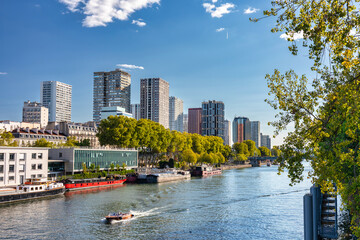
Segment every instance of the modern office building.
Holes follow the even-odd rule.
[[[183,100],[182,100],[179,98],[172,96],[170,97],[169,98],[169,126],[170,130],[177,130],[175,131],[183,132]]]
[[[39,123],[42,128],[46,128],[49,118],[49,110],[40,103],[27,101],[28,102],[24,102],[23,110],[23,114],[22,121],[24,122],[35,123]]]
[[[253,140],[254,141],[257,148],[260,146],[261,146],[261,142],[260,129],[260,121],[250,121],[251,127],[251,140]]]
[[[48,148],[32,148],[10,147],[0,147],[0,187],[9,186],[15,186],[20,184],[24,184],[26,179],[33,178],[47,177],[48,167]]]
[[[225,120],[224,123],[224,145],[227,145],[232,146],[231,135],[231,121],[227,120]]]
[[[140,118],[147,119],[157,122],[161,124],[166,128],[169,128],[169,83],[164,80],[160,78],[149,78],[145,79],[141,79],[140,88],[140,102],[141,114]]]
[[[249,119],[245,117],[235,117],[233,121],[233,143],[240,143],[246,140],[250,140],[251,138],[251,124]]]
[[[183,132],[188,132],[188,114],[184,114],[183,119]]]
[[[189,108],[188,111],[188,132],[191,133],[196,133],[201,135],[202,134],[201,127],[202,112],[202,108]]]
[[[270,150],[271,150],[271,139],[269,135],[263,135],[261,132],[261,146],[265,146],[266,147]]]
[[[41,83],[41,105],[49,109],[49,121],[56,122],[66,121],[71,122],[72,97],[72,87],[71,85],[56,81],[45,81]]]
[[[202,119],[201,117],[202,135],[205,136],[218,136],[224,139],[224,123],[225,107],[223,102],[222,101],[218,101],[212,100],[213,101],[202,102]]]
[[[124,116],[132,118],[132,114],[125,111],[125,108],[120,107],[116,106],[111,106],[113,107],[103,107],[101,111],[101,121],[102,119],[106,119],[110,116]]]
[[[130,74],[119,69],[108,72],[94,72],[93,95],[93,121],[100,122],[101,118],[101,111],[103,107],[112,107],[116,106],[124,108],[127,113],[131,111],[130,105],[131,93],[131,76]]]
[[[92,149],[70,148],[60,148],[58,149],[49,149],[49,167],[53,172],[57,172],[61,169],[67,174],[72,174],[80,172],[83,170],[83,163],[85,163],[88,169],[93,164],[100,167],[100,170],[110,169],[111,164],[123,166],[124,163],[127,169],[133,169],[138,167],[138,150],[111,149]]]
[[[141,113],[140,108],[141,110],[140,105],[141,104],[131,104],[131,111],[132,117],[136,119],[136,120],[140,120],[141,119],[140,116],[140,111]]]

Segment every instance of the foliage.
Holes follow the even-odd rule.
[[[100,165],[97,165],[96,168],[96,172],[100,172]]]
[[[85,162],[83,162],[82,165],[83,172],[84,174],[87,173],[87,167]]]
[[[256,146],[255,142],[251,140],[245,140],[244,143],[247,144],[249,155],[250,156],[254,156],[256,149],[257,149]]]
[[[250,156],[249,150],[248,149],[248,145],[246,143],[242,142],[243,143],[234,143],[233,146],[234,151],[235,149],[236,154],[243,154],[248,157],[249,156]]]
[[[120,171],[120,165],[118,164],[116,164],[116,170],[119,171]]]
[[[109,175],[125,175],[129,173],[133,173],[136,171],[132,170],[122,170],[118,171],[112,171],[108,173],[107,171],[99,171],[95,173],[91,173],[89,172],[77,174],[64,176],[61,177],[61,180],[68,179],[77,179],[92,178],[105,177]]]
[[[110,166],[110,170],[113,171],[114,171],[115,167],[114,163],[111,163]]]
[[[93,173],[95,169],[95,167],[96,167],[94,163],[92,163],[89,168]]]
[[[50,148],[54,147],[54,144],[51,142],[50,142],[43,138],[39,139],[37,139],[33,144],[32,146],[35,147],[46,147]]]
[[[271,150],[271,155],[275,157],[279,157],[281,153],[281,151],[278,146],[274,146]]]
[[[247,160],[248,158],[246,155],[242,154],[236,154],[235,161],[243,162]]]
[[[279,159],[281,172],[287,167],[292,185],[303,180],[303,160],[310,161],[313,170],[310,174],[314,183],[319,184],[323,191],[335,191],[333,184],[337,186],[337,191],[341,196],[345,208],[350,211],[352,228],[353,233],[360,238],[360,132],[359,128],[360,124],[360,78],[359,51],[360,42],[357,33],[360,29],[360,24],[358,10],[360,1],[343,1],[329,0],[317,1],[277,0],[272,2],[272,8],[264,12],[265,16],[277,16],[277,22],[272,32],[284,31],[290,36],[300,33],[304,36],[303,45],[308,51],[309,58],[314,62],[311,69],[316,77],[309,81],[305,75],[299,76],[292,69],[282,74],[276,69],[273,74],[265,76],[268,82],[270,99],[265,100],[277,111],[277,120],[270,124],[276,128],[275,135],[286,128],[290,124],[294,124],[294,131],[288,134],[280,148],[281,152]],[[292,54],[296,55],[298,51],[297,41],[290,37],[287,41],[291,43],[289,47]]]
[[[14,137],[11,132],[8,132],[0,130],[0,146],[11,146],[15,147],[18,146],[18,142],[16,141],[14,141]]]
[[[267,156],[271,156],[271,152],[267,147],[263,146],[262,146],[260,147],[259,148],[259,149],[261,153],[261,155],[262,157]]]
[[[182,157],[183,161],[184,161],[190,164],[195,164],[197,161],[197,157],[195,153],[190,149],[189,149],[182,151]]]

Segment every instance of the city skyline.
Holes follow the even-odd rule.
[[[85,122],[92,119],[92,90],[93,72],[102,71],[109,71],[120,67],[132,75],[131,103],[140,103],[139,87],[141,78],[160,77],[167,80],[171,86],[170,95],[179,97],[184,100],[184,109],[199,107],[202,101],[213,99],[222,100],[227,106],[225,119],[233,119],[237,114],[261,121],[263,132],[272,135],[274,129],[266,124],[272,121],[276,113],[264,100],[267,96],[268,89],[264,76],[275,68],[286,70],[291,67],[300,72],[307,73],[309,64],[307,58],[300,49],[299,53],[300,57],[294,57],[287,50],[288,42],[280,37],[282,33],[271,34],[270,29],[275,19],[268,19],[255,23],[249,22],[249,17],[260,17],[262,11],[271,7],[269,2],[236,2],[229,13],[216,17],[216,9],[225,2],[214,3],[215,9],[207,11],[203,5],[212,1],[162,1],[146,8],[137,9],[124,21],[114,18],[103,26],[86,27],[82,23],[86,17],[81,10],[72,13],[63,2],[55,1],[14,1],[6,0],[0,2],[0,22],[7,23],[0,25],[2,36],[0,50],[0,81],[6,89],[17,89],[17,96],[6,90],[1,97],[0,119],[21,120],[22,103],[26,100],[39,101],[39,90],[28,91],[42,81],[54,80],[67,83],[73,86],[72,120],[76,122]],[[131,22],[141,18],[147,24],[142,27]],[[254,7],[256,12],[246,10]],[[19,13],[13,16],[12,12]]]

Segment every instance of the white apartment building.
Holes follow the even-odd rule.
[[[31,148],[9,147],[0,147],[0,187],[9,186],[13,186],[25,183],[25,179],[32,178],[43,177],[47,177],[48,167],[48,148]]]
[[[47,126],[49,118],[49,110],[40,103],[27,101],[28,102],[24,102],[23,111],[23,116],[22,120],[23,122],[36,123],[40,123],[40,127],[43,128]]]
[[[261,142],[260,129],[260,121],[250,121],[251,129],[251,140],[253,140],[254,141],[257,148],[261,146]]]
[[[10,132],[18,128],[31,128],[29,129],[36,128],[40,128],[40,123],[36,123],[22,122],[17,122],[6,120],[2,121],[0,121],[0,131],[6,131]]]
[[[231,132],[232,134],[231,127],[231,121],[227,120],[224,120],[224,145],[227,145],[232,146],[232,139]]]
[[[56,81],[45,81],[41,83],[41,104],[49,109],[49,122],[59,122],[64,121],[71,122],[72,95],[72,87],[71,85]]]
[[[169,126],[170,130],[175,130],[181,132],[185,131],[184,130],[183,123],[183,100],[182,100],[179,98],[172,96],[170,97],[169,98]]]
[[[140,104],[131,104],[131,111],[133,118],[137,119],[135,120],[139,120],[141,119],[140,114],[141,110],[140,112],[141,107],[140,109]]]
[[[140,100],[141,114],[140,118],[147,119],[157,122],[164,126],[165,128],[169,128],[169,83],[164,80],[160,78],[149,78],[145,79],[141,79],[140,90]]]

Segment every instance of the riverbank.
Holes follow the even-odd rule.
[[[237,169],[246,168],[250,168],[252,167],[251,164],[237,164],[235,165],[222,165],[221,168],[223,170]]]

